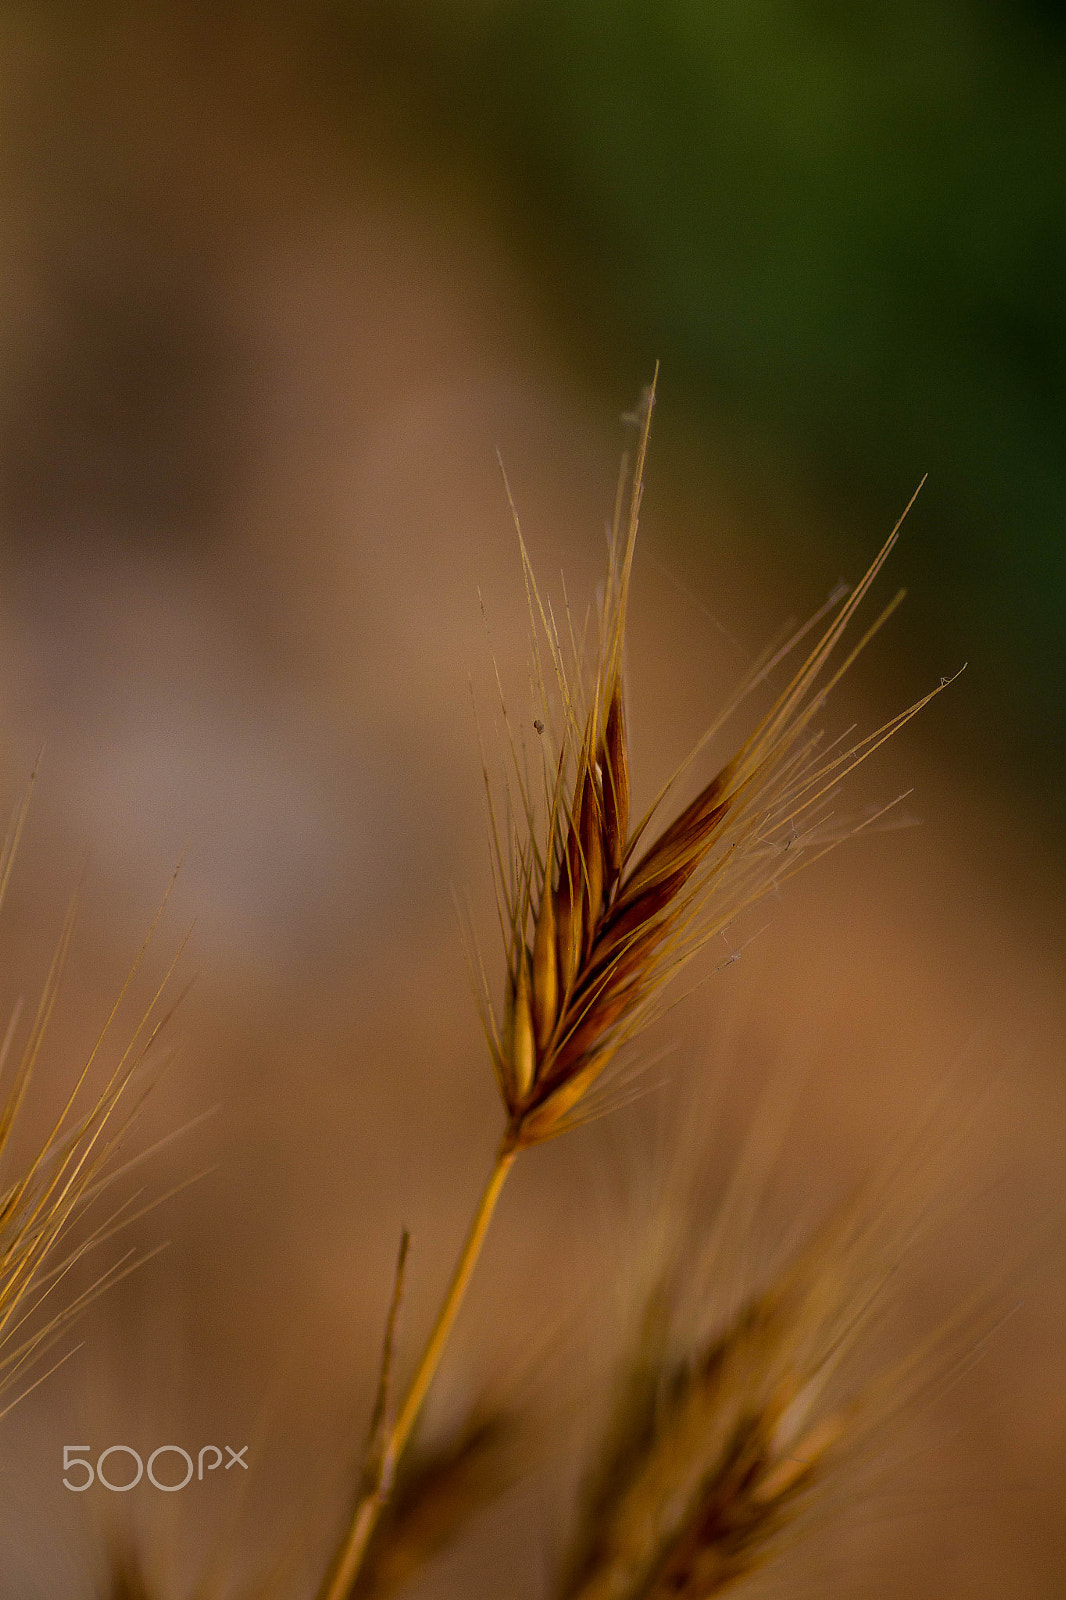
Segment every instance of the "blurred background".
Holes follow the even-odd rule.
[[[410,1339],[426,1325],[499,1126],[450,906],[453,885],[467,892],[492,956],[491,903],[469,682],[492,727],[491,649],[521,703],[525,607],[498,450],[539,570],[582,604],[595,590],[627,414],[662,361],[630,643],[635,783],[648,799],[775,630],[860,574],[926,472],[889,577],[910,596],[843,691],[832,732],[881,720],[966,663],[964,676],[860,776],[848,804],[855,812],[907,790],[912,829],[868,840],[822,864],[720,952],[725,968],[673,1018],[659,1043],[685,1071],[724,1079],[707,1135],[724,1163],[766,1076],[800,1067],[808,1078],[766,1229],[829,1204],[936,1094],[966,1127],[967,1202],[910,1290],[913,1315],[993,1283],[1021,1305],[976,1372],[918,1424],[901,1484],[822,1533],[819,1593],[1043,1597],[1066,1577],[1062,1371],[1063,943],[1066,225],[1066,11],[1047,0],[905,0],[879,11],[840,4],[506,0],[228,5],[5,3],[0,8],[0,722],[11,804],[43,744],[46,755],[5,932],[7,1004],[40,985],[70,887],[89,853],[81,932],[51,1051],[55,1093],[99,1023],[183,850],[159,963],[192,917],[198,983],[172,1029],[179,1055],[146,1110],[144,1143],[217,1103],[217,1116],[157,1157],[158,1191],[207,1165],[217,1169],[133,1232],[171,1249],[86,1319],[86,1349],[3,1423],[5,1596],[90,1595],[104,1516],[129,1516],[158,1550],[160,1508],[142,1493],[70,1502],[55,1463],[72,1434],[152,1448],[166,1432],[263,1431],[237,1566],[309,1498],[327,1529],[364,1416],[400,1220],[415,1229]],[[611,1318],[573,1310],[583,1273],[616,1274],[670,1115],[643,1105],[532,1158],[518,1175],[437,1407],[461,1407],[480,1370],[526,1369],[514,1295],[578,1320],[591,1364],[610,1346]],[[425,1575],[424,1592],[542,1594],[561,1517],[543,1490],[517,1490],[460,1555]],[[219,1500],[211,1483],[169,1536],[174,1594],[205,1559]],[[604,1169],[626,1198],[602,1201]]]

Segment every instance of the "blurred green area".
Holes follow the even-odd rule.
[[[1063,646],[1066,550],[1066,6],[970,0],[904,0],[873,8],[839,0],[504,0],[369,8],[338,0],[337,16],[364,66],[372,58],[421,131],[445,131],[476,168],[595,375],[625,390],[660,357],[671,403],[752,486],[801,484],[854,572],[853,544],[861,528],[865,550],[894,519],[924,472],[930,477],[908,540],[910,644],[919,650],[936,639],[935,671],[971,662],[955,753],[1017,777],[1051,819],[1062,809],[1066,689]]]
[[[346,150],[349,174],[358,172],[370,117],[407,146],[420,185],[476,192],[526,263],[571,365],[589,383],[602,414],[631,403],[658,358],[664,371],[653,470],[698,500],[700,481],[730,485],[752,513],[736,520],[766,559],[810,572],[814,583],[857,574],[926,472],[930,477],[892,569],[912,594],[892,633],[910,648],[915,690],[970,663],[934,736],[986,781],[1017,782],[1047,826],[1060,825],[1066,797],[1066,302],[1066,5],[1045,0],[898,0],[889,7],[823,0],[293,0],[153,0],[12,0],[0,10],[30,26],[57,21],[67,64],[52,78],[55,106],[22,112],[26,180],[50,169],[50,123],[71,116],[70,147],[96,139],[98,115],[77,112],[79,75],[101,71],[131,18],[220,80],[267,35],[285,60],[274,105],[263,91],[263,137],[285,139],[291,86]],[[62,360],[89,375],[68,409],[95,405],[101,370],[122,375],[127,409],[96,432],[123,436],[136,527],[140,478],[151,478],[183,528],[203,512],[170,463],[195,462],[189,481],[226,477],[234,404],[224,335],[169,242],[173,230],[194,259],[198,247],[167,221],[67,317],[88,350]],[[105,130],[95,177],[118,219],[143,212],[137,180],[113,178]],[[64,204],[93,236],[100,206],[73,159]],[[61,474],[38,449],[24,475],[62,495]],[[19,390],[15,431],[37,415]],[[696,514],[693,538],[724,536]]]

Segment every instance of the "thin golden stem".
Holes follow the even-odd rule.
[[[501,1190],[519,1149],[509,1137],[501,1145],[479,1202],[445,1297],[398,1414],[384,1442],[373,1481],[361,1498],[319,1595],[319,1600],[347,1600],[374,1530],[390,1494],[396,1470],[435,1375],[481,1251]]]

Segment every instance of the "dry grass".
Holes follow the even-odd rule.
[[[853,1358],[885,1308],[888,1287],[907,1252],[916,1192],[897,1166],[887,1184],[869,1186],[782,1264],[761,1268],[765,1286],[742,1296],[738,1308],[724,1292],[739,1213],[728,1193],[701,1236],[692,1219],[703,1213],[689,1202],[689,1221],[670,1225],[650,1257],[650,1281],[612,1380],[610,1408],[585,1476],[573,1533],[556,1588],[557,1600],[656,1600],[717,1595],[748,1576],[777,1554],[828,1480],[839,1474],[900,1402],[909,1363],[876,1381],[856,1379]],[[734,1175],[733,1189],[744,1190],[752,1180],[741,1164]]]
[[[830,694],[901,598],[861,625],[857,617],[897,537],[898,525],[855,590],[837,593],[808,624],[768,651],[643,817],[632,817],[625,678],[626,620],[655,387],[646,394],[635,457],[620,478],[601,603],[585,620],[557,614],[539,588],[519,529],[532,639],[532,733],[501,709],[509,740],[508,790],[502,801],[485,773],[505,977],[500,1011],[481,954],[470,941],[471,972],[506,1119],[497,1154],[433,1327],[403,1394],[395,1398],[393,1365],[407,1260],[406,1233],[400,1250],[367,1446],[349,1516],[317,1586],[318,1600],[383,1600],[401,1590],[519,1471],[523,1431],[509,1409],[478,1404],[431,1450],[415,1431],[475,1268],[502,1189],[519,1155],[618,1104],[635,1061],[627,1050],[661,1010],[671,985],[701,950],[754,904],[878,817],[851,824],[833,812],[841,781],[944,687],[944,683],[868,735],[827,742],[817,723]],[[716,1327],[694,1342],[676,1327],[690,1258],[676,1240],[647,1297],[637,1339],[620,1366],[608,1426],[591,1463],[555,1588],[559,1600],[702,1600],[737,1584],[771,1557],[816,1490],[861,1439],[877,1406],[861,1393],[841,1396],[835,1381],[896,1263],[874,1248],[860,1207],[839,1216]],[[129,1117],[120,1109],[138,1065],[162,1023],[141,1028],[85,1113],[74,1110],[115,1012],[38,1157],[4,1195],[0,1229],[0,1380],[10,1384],[65,1328],[81,1306],[131,1266],[125,1258],[28,1335],[19,1334],[83,1253],[112,1236],[122,1217],[113,1216],[64,1256],[60,1248],[73,1220],[108,1183]],[[771,703],[712,778],[666,822],[663,817],[693,759],[745,701],[762,692]],[[0,1159],[39,1051],[71,934],[69,919],[0,1122]],[[133,1543],[114,1546],[105,1600],[161,1600],[166,1594]],[[303,1592],[284,1562],[242,1591],[252,1600]],[[0,892],[6,880],[21,818],[0,868]],[[227,1591],[206,1585],[201,1600]]]
[[[1,1417],[45,1376],[35,1372],[38,1363],[55,1346],[86,1307],[146,1259],[131,1249],[91,1277],[87,1287],[75,1288],[78,1265],[145,1212],[139,1191],[92,1223],[89,1211],[135,1163],[121,1161],[121,1147],[143,1097],[135,1094],[137,1076],[169,1016],[159,1006],[174,968],[169,970],[138,1025],[100,1081],[94,1082],[123,1004],[155,928],[154,922],[122,989],[60,1107],[28,1158],[15,1155],[13,1144],[53,1014],[75,926],[77,901],[71,903],[36,1009],[24,1027],[20,1007],[9,1018],[0,1051],[0,1074],[9,1069],[10,1081],[0,1108],[0,1375]],[[0,851],[0,907],[9,883],[33,788],[32,780]]]
[[[564,632],[537,585],[520,533],[532,636],[536,750],[532,758],[500,698],[511,754],[508,800],[501,809],[485,772],[500,923],[507,965],[506,1006],[498,1022],[480,952],[470,958],[484,1029],[506,1113],[504,1136],[434,1328],[394,1416],[390,1408],[392,1324],[402,1291],[402,1249],[362,1489],[318,1595],[323,1600],[375,1592],[366,1574],[407,1448],[475,1267],[504,1182],[519,1153],[603,1111],[605,1076],[659,1009],[664,990],[706,943],[758,900],[859,828],[833,819],[830,803],[844,777],[945,687],[943,683],[880,728],[853,743],[826,744],[815,722],[829,694],[902,597],[898,595],[852,642],[844,639],[898,535],[898,524],[864,578],[759,663],[735,703],[706,732],[701,747],[746,696],[768,682],[790,656],[800,660],[786,686],[725,765],[657,836],[654,826],[681,773],[673,774],[644,818],[632,823],[624,685],[626,616],[655,386],[646,393],[634,467],[622,466],[595,645],[567,611]],[[792,1507],[824,1468],[846,1429],[842,1415],[809,1424],[810,1401],[841,1351],[840,1325],[851,1311],[823,1303],[834,1274],[806,1255],[675,1379],[656,1374],[654,1418],[640,1417],[595,1500],[562,1600],[640,1600],[713,1594],[761,1563]]]
[[[825,1309],[819,1305],[822,1278],[802,1261],[773,1290],[749,1304],[735,1322],[689,1365],[673,1372],[646,1347],[636,1354],[635,1379],[622,1387],[625,1401],[583,1512],[569,1569],[559,1590],[560,1600],[637,1600],[642,1597],[714,1595],[762,1564],[772,1553],[776,1538],[832,1463],[849,1428],[846,1411],[810,1421],[825,1378],[841,1348]]]
[[[507,1004],[502,1027],[496,1027],[486,986],[483,1009],[489,1045],[508,1115],[508,1145],[527,1147],[573,1126],[575,1111],[615,1059],[652,1019],[664,988],[697,953],[747,909],[856,828],[842,827],[828,816],[830,800],[846,775],[939,693],[941,685],[877,731],[851,745],[826,749],[814,722],[835,685],[903,596],[896,597],[839,660],[841,643],[896,540],[898,525],[856,589],[830,603],[831,619],[767,714],[730,759],[656,839],[647,841],[681,773],[674,773],[646,815],[632,826],[623,679],[626,615],[654,390],[648,393],[625,521],[616,510],[591,688],[583,684],[584,641],[568,631],[569,652],[523,552],[534,636],[535,690],[540,700],[545,825],[539,823],[536,791],[523,752],[512,746],[516,801],[507,814],[510,834],[506,856],[490,799],[500,913],[508,964]],[[822,618],[817,617],[758,667],[742,690],[741,699],[767,681],[789,656],[799,653]],[[701,744],[720,730],[733,706],[708,729]],[[547,673],[538,646],[538,628],[550,655]]]

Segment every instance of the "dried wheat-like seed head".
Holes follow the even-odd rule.
[[[870,1241],[856,1214],[844,1216],[803,1251],[766,1291],[750,1299],[731,1323],[689,1361],[679,1361],[666,1336],[673,1288],[668,1281],[657,1285],[621,1383],[607,1433],[585,1493],[578,1528],[556,1595],[562,1600],[706,1600],[752,1572],[773,1555],[782,1533],[803,1512],[826,1473],[856,1446],[876,1410],[873,1394],[845,1401],[832,1396],[833,1378],[871,1315],[888,1274],[866,1255]]]
[[[535,721],[543,749],[541,781],[536,784],[512,730],[514,804],[509,804],[507,848],[490,798],[497,894],[509,968],[503,1024],[498,1023],[482,972],[478,978],[482,1017],[508,1118],[508,1141],[514,1149],[535,1144],[562,1131],[588,1110],[587,1094],[624,1045],[649,1023],[668,981],[737,915],[855,828],[833,828],[826,815],[830,796],[841,779],[940,691],[939,687],[868,736],[846,747],[826,745],[813,723],[833,687],[903,595],[898,596],[838,661],[840,643],[895,541],[898,526],[854,592],[841,592],[784,646],[759,664],[736,700],[705,734],[697,749],[718,730],[737,703],[813,635],[816,641],[770,710],[722,768],[656,839],[651,826],[679,774],[669,781],[643,819],[632,824],[623,672],[626,614],[654,389],[648,391],[625,517],[626,470],[620,483],[593,670],[583,672],[584,649],[571,632],[566,651],[550,605],[541,598],[519,530],[533,635],[534,687],[542,709]],[[561,709],[561,735],[552,740],[553,704]]]
[[[26,1375],[88,1304],[145,1259],[129,1251],[97,1276],[87,1289],[66,1295],[66,1283],[77,1262],[135,1219],[131,1201],[113,1210],[75,1244],[68,1244],[73,1224],[121,1172],[116,1154],[138,1104],[127,1105],[131,1083],[167,1019],[156,1008],[174,967],[168,971],[144,1017],[99,1090],[89,1091],[88,1084],[140,960],[139,956],[65,1102],[37,1149],[12,1178],[6,1175],[12,1160],[11,1141],[44,1045],[73,931],[76,905],[71,905],[35,1012],[26,1029],[6,1093],[0,1101],[0,1377],[1,1417],[27,1390]],[[29,802],[29,790],[0,850],[0,905],[8,885]],[[21,1018],[17,1009],[0,1043],[0,1081],[15,1051]]]

